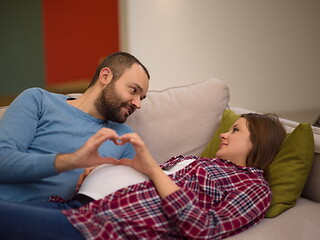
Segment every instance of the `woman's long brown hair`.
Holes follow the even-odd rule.
[[[260,114],[250,113],[248,114],[242,114],[241,117],[245,118],[247,121],[248,128],[250,132],[250,139],[253,145],[252,149],[247,158],[246,164],[251,167],[255,167],[264,170],[266,170],[276,155],[285,137],[286,133],[284,128],[278,118],[275,114]]]

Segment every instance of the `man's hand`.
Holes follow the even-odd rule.
[[[122,143],[119,142],[119,137],[115,131],[107,128],[103,128],[98,131],[90,138],[87,141],[82,147],[73,153],[63,154],[57,154],[55,161],[55,167],[58,172],[62,172],[71,170],[79,168],[86,168],[96,166],[107,163],[112,164],[118,164],[118,160],[110,157],[100,157],[98,150],[102,143],[108,140],[114,141],[113,142],[118,145]]]

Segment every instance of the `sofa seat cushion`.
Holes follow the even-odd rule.
[[[217,79],[208,79],[208,80],[189,85],[171,88],[161,91],[149,91],[146,98],[142,103],[142,107],[128,118],[127,122],[143,139],[154,157],[159,163],[163,163],[171,157],[177,155],[199,155],[204,149],[219,124],[224,110],[227,106],[229,99],[229,90],[225,82]]]
[[[282,239],[290,239],[294,240],[299,239],[320,239],[320,203],[315,202],[304,198],[299,198],[295,207],[291,208],[282,214],[275,218],[265,218],[262,222],[255,226],[239,234],[227,239],[234,240],[254,240],[259,239],[259,240]]]

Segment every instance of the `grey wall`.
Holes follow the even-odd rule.
[[[210,77],[220,78],[227,82],[231,93],[230,105],[263,112],[274,112],[283,117],[298,121],[313,122],[320,113],[320,4],[319,0],[165,0],[122,0],[122,30],[123,37],[122,48],[133,53],[143,61],[149,69],[151,74],[150,89],[158,89],[205,80]]]

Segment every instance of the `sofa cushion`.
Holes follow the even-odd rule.
[[[227,240],[268,240],[272,239],[277,240],[316,240],[320,239],[320,204],[310,200],[303,198],[299,198],[295,207],[290,209],[279,216],[275,218],[265,218],[262,222],[251,228],[241,233],[231,237]]]
[[[300,123],[294,130],[293,132],[287,135],[278,153],[269,168],[267,173],[269,182],[273,193],[272,201],[267,213],[267,217],[276,217],[284,211],[294,206],[301,194],[311,169],[314,152],[314,144],[313,135],[310,124]]]
[[[278,153],[272,163],[271,163],[267,172],[268,180],[272,193],[272,201],[267,213],[267,217],[273,217],[277,216],[286,210],[294,206],[297,200],[300,196],[311,168],[314,151],[314,147],[313,134],[310,125],[301,123],[295,128],[293,132],[288,134],[280,148]],[[204,151],[201,155],[202,157],[213,158],[219,148],[219,134],[228,131],[232,125],[240,116],[231,110],[225,110],[219,127]]]
[[[204,149],[212,135],[218,126],[224,110],[227,106],[229,98],[229,90],[225,82],[217,79],[208,79],[208,80],[189,85],[171,88],[161,91],[149,91],[146,98],[142,103],[142,108],[137,111],[128,118],[127,122],[143,139],[154,157],[159,163],[163,163],[171,157],[177,155],[199,155]]]

